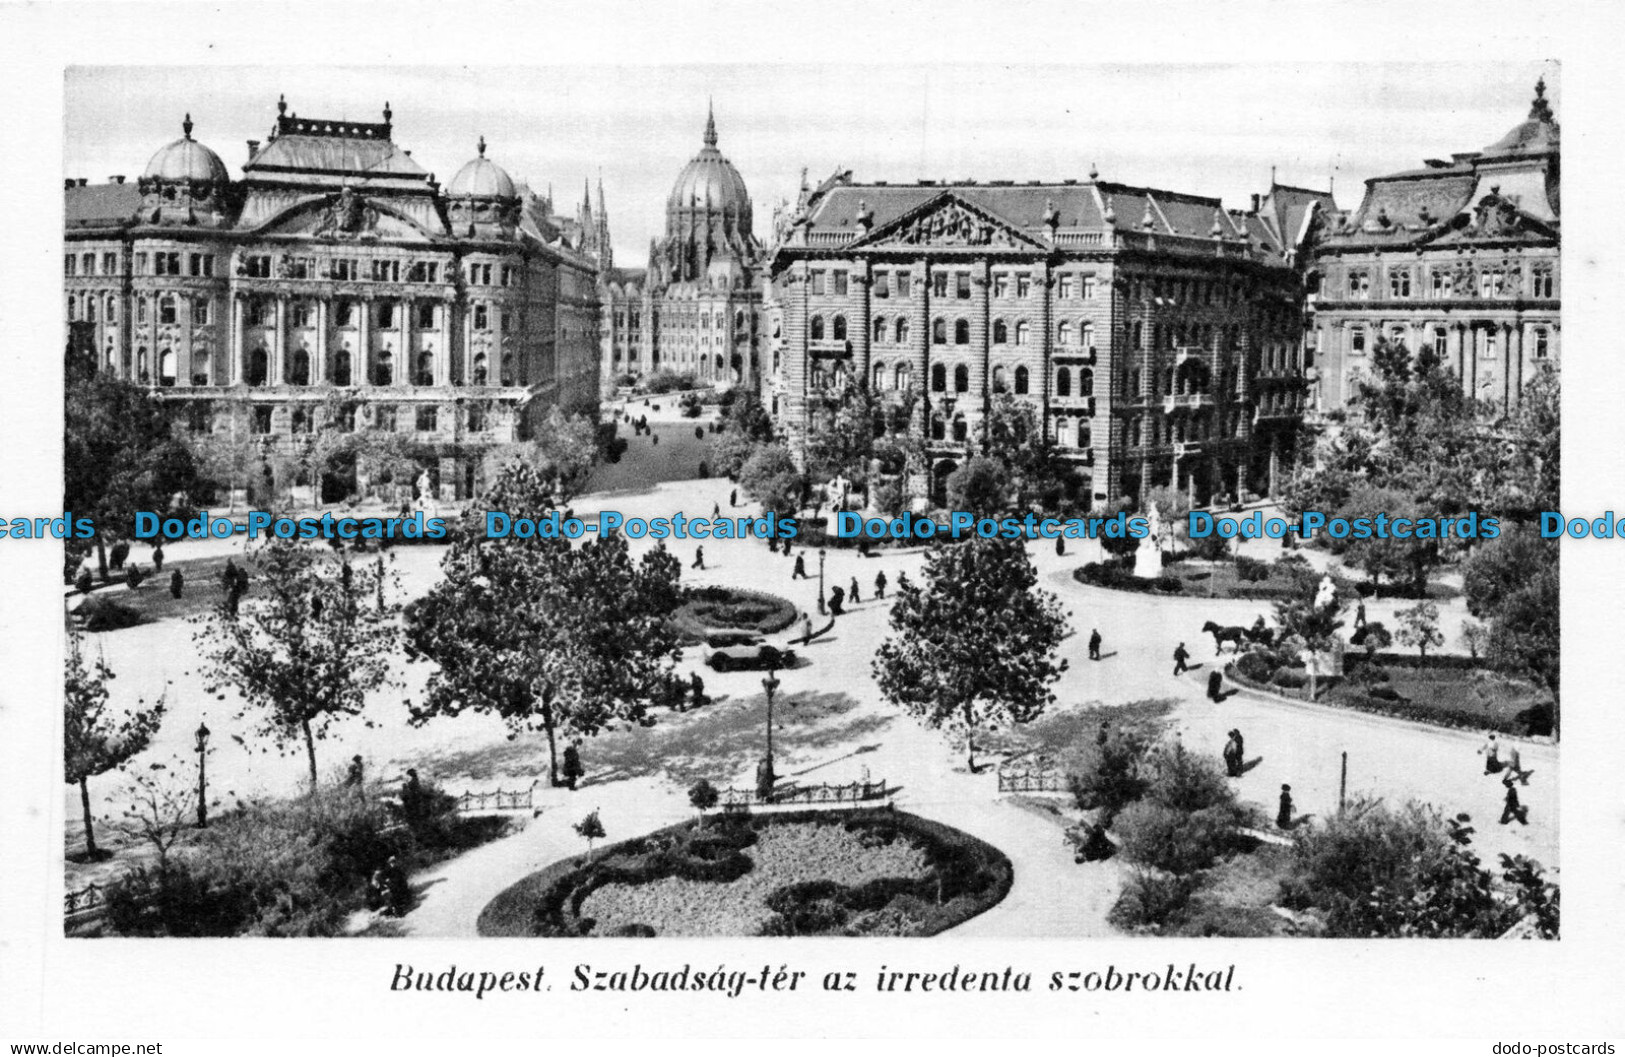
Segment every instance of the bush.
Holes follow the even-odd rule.
[[[1267,683],[1274,674],[1277,666],[1273,661],[1272,655],[1268,651],[1256,650],[1242,655],[1234,663],[1235,672],[1245,679],[1255,683]]]
[[[698,378],[691,373],[679,373],[666,368],[661,368],[644,377],[635,388],[636,392],[654,395],[677,391],[696,389],[700,386]]]
[[[1147,755],[1144,767],[1147,776],[1146,799],[1177,811],[1194,812],[1217,807],[1234,808],[1237,796],[1216,763],[1207,757],[1197,755],[1178,743],[1158,746]]]
[[[1236,811],[1228,807],[1214,807],[1192,812],[1181,811],[1147,799],[1130,804],[1116,816],[1112,828],[1120,843],[1122,854],[1130,860],[1152,868],[1178,874],[1189,874],[1210,867],[1219,856],[1235,848],[1238,842],[1234,830],[1237,823]]]
[[[89,567],[82,567],[74,579],[74,587],[81,595],[87,595],[93,590],[93,579]]]
[[[1090,744],[1083,749],[1076,770],[1068,776],[1068,787],[1079,809],[1101,811],[1101,825],[1109,825],[1116,813],[1145,794],[1148,780],[1144,773],[1146,755],[1149,750],[1149,740],[1135,733],[1120,733],[1108,739],[1106,745]]]
[[[1267,564],[1256,559],[1244,556],[1238,556],[1235,561],[1236,573],[1239,579],[1250,582],[1256,582],[1268,579],[1270,574],[1270,569]]]
[[[145,617],[136,609],[104,595],[85,598],[75,612],[84,631],[95,632],[115,631],[146,623]]]
[[[1275,671],[1269,680],[1273,685],[1288,689],[1301,689],[1307,687],[1309,683],[1309,677],[1306,669],[1290,667],[1282,667]]]
[[[1225,561],[1230,558],[1230,542],[1216,533],[1208,536],[1190,540],[1187,553],[1194,558],[1213,562]]]
[[[1159,928],[1177,921],[1187,908],[1197,887],[1197,880],[1191,877],[1165,874],[1137,868],[1130,875],[1117,902],[1110,911],[1109,919],[1112,924],[1128,930]]]

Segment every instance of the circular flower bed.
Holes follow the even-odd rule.
[[[576,936],[737,936],[788,935],[910,936],[935,934],[986,910],[1005,896],[1013,877],[1010,861],[994,847],[946,826],[889,809],[842,812],[814,811],[746,816],[719,816],[680,825],[557,864],[514,885],[485,908],[478,923],[481,935]]]
[[[766,593],[718,586],[707,586],[687,590],[683,602],[672,616],[672,620],[679,632],[697,642],[720,631],[747,631],[762,634],[773,634],[791,625],[797,615],[797,609],[791,602],[778,596]]]

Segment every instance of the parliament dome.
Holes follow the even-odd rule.
[[[668,210],[699,210],[711,212],[729,212],[738,214],[750,210],[750,200],[744,180],[732,163],[717,149],[717,133],[713,114],[708,116],[703,147],[679,174],[668,201]]]
[[[188,113],[183,122],[183,137],[163,147],[152,156],[145,171],[145,178],[167,180],[209,182],[225,182],[229,180],[227,169],[217,154],[191,137],[193,123]]]

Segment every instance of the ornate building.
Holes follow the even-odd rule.
[[[1426,346],[1459,375],[1466,390],[1503,411],[1515,406],[1524,383],[1543,361],[1557,362],[1560,345],[1560,133],[1540,81],[1527,119],[1484,150],[1454,154],[1450,160],[1427,160],[1422,168],[1369,180],[1360,208],[1322,231],[1309,283],[1314,318],[1311,344],[1318,369],[1316,397],[1319,410],[1334,411],[1347,401],[1353,377],[1364,369],[1379,338],[1404,342],[1412,351]]]
[[[799,452],[819,396],[856,382],[888,398],[908,389],[920,395],[910,427],[924,443],[928,466],[915,468],[910,485],[942,502],[945,477],[979,447],[992,398],[1003,391],[1030,405],[1047,436],[1087,482],[1080,500],[1097,503],[1171,484],[1204,501],[1217,494],[1267,491],[1295,448],[1304,398],[1301,279],[1293,263],[1311,212],[1330,203],[1330,196],[1279,188],[1250,212],[1226,211],[1217,199],[1103,182],[1092,172],[1087,182],[856,184],[843,172],[803,195],[781,230],[771,260],[775,329],[770,407]]]
[[[762,250],[753,232],[753,207],[745,182],[731,162],[720,152],[714,114],[708,114],[701,150],[680,172],[667,201],[665,237],[651,242],[647,269],[610,268],[607,255],[599,291],[603,306],[603,383],[607,392],[627,380],[662,368],[692,375],[705,384],[759,384],[759,351],[764,344]],[[600,188],[596,225],[602,225],[601,244],[608,244],[607,217]]]
[[[219,156],[194,138],[189,115],[181,137],[158,151],[137,183],[67,181],[64,261],[67,315],[74,344],[94,354],[99,369],[151,386],[176,403],[193,433],[249,437],[265,452],[292,453],[319,430],[399,435],[445,499],[469,495],[480,454],[490,446],[526,437],[551,407],[596,404],[599,348],[596,261],[575,249],[549,221],[551,202],[532,196],[486,155],[485,142],[444,188],[393,140],[392,114],[386,104],[381,123],[299,118],[282,100],[268,140],[250,140],[241,180],[232,180]],[[367,489],[365,464],[319,484],[331,496]],[[314,488],[318,481],[278,482]]]

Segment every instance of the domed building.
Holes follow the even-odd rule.
[[[762,247],[754,233],[753,205],[743,177],[719,148],[714,112],[709,111],[700,150],[680,171],[667,198],[665,236],[651,243],[646,270],[606,268],[601,280],[604,388],[607,392],[659,370],[690,376],[703,385],[760,385],[764,372],[760,359],[764,326]],[[600,223],[605,221],[600,190]]]
[[[445,188],[393,138],[393,115],[386,103],[382,122],[300,118],[282,99],[268,139],[251,141],[237,181],[217,153],[194,138],[190,114],[182,124],[183,136],[155,152],[137,183],[67,181],[64,280],[71,350],[107,373],[160,389],[195,435],[259,451],[262,468],[244,482],[253,501],[328,501],[357,494],[409,499],[425,470],[436,498],[471,495],[485,450],[530,436],[552,408],[595,405],[599,375],[598,263],[532,195],[487,155],[484,139]],[[364,433],[379,445],[309,478],[293,456],[319,432]],[[401,449],[415,466],[399,465]]]

